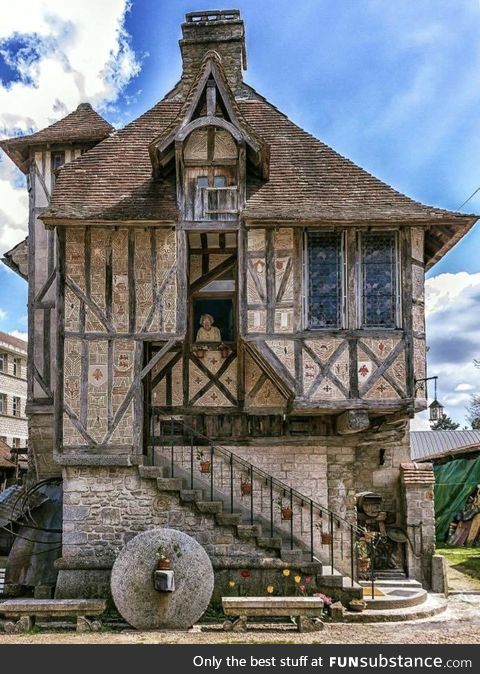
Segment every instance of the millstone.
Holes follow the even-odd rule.
[[[214,574],[211,562],[205,550],[195,539],[178,530],[162,528],[157,528],[138,534],[121,550],[113,566],[111,577],[111,589],[114,602],[119,612],[126,621],[137,629],[153,629],[157,628],[182,629],[190,628],[202,616],[210,601],[214,586]],[[157,561],[156,554],[159,550],[171,560],[175,581],[175,590],[171,592],[159,592],[154,589],[153,576]]]

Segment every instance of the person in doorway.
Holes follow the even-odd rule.
[[[213,326],[214,321],[214,317],[207,313],[200,316],[200,326],[201,326],[198,330],[196,338],[196,342],[221,342],[222,340],[221,333],[218,327]]]

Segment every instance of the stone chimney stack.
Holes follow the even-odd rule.
[[[218,53],[230,85],[234,92],[242,81],[242,71],[247,69],[244,23],[240,17],[240,10],[212,10],[186,13],[186,21],[182,25],[182,33],[183,37],[180,42],[183,64],[182,80],[186,85],[190,85],[196,75],[206,53],[212,50]]]

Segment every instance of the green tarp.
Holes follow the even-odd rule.
[[[439,465],[434,465],[435,479],[435,505],[436,537],[439,542],[445,542],[448,534],[449,525],[456,514],[462,512],[467,498],[480,482],[480,454],[473,458],[453,460]]]

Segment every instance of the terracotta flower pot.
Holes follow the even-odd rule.
[[[170,559],[160,559],[157,563],[157,569],[160,570],[171,570],[172,567]]]
[[[211,472],[211,462],[209,461],[200,461],[200,472],[204,474],[207,474]]]
[[[282,520],[286,521],[290,521],[292,518],[292,514],[293,516],[292,510],[290,507],[286,506],[281,508],[281,516]]]
[[[206,350],[202,349],[198,349],[195,351],[195,355],[200,359],[203,359],[205,356]]]
[[[251,484],[248,482],[242,482],[241,485],[241,491],[242,495],[246,496],[251,494]]]
[[[359,571],[363,573],[367,572],[370,566],[370,561],[368,557],[360,557],[358,561],[359,567]]]
[[[326,532],[322,532],[321,537],[321,538],[322,545],[328,545],[331,543],[332,539],[331,534]]]
[[[220,353],[223,359],[227,358],[229,354],[229,348],[225,346],[223,346],[219,348]]]
[[[349,606],[350,610],[357,612],[360,612],[364,610],[367,606],[366,602],[364,600],[358,599],[354,599],[349,602]]]

